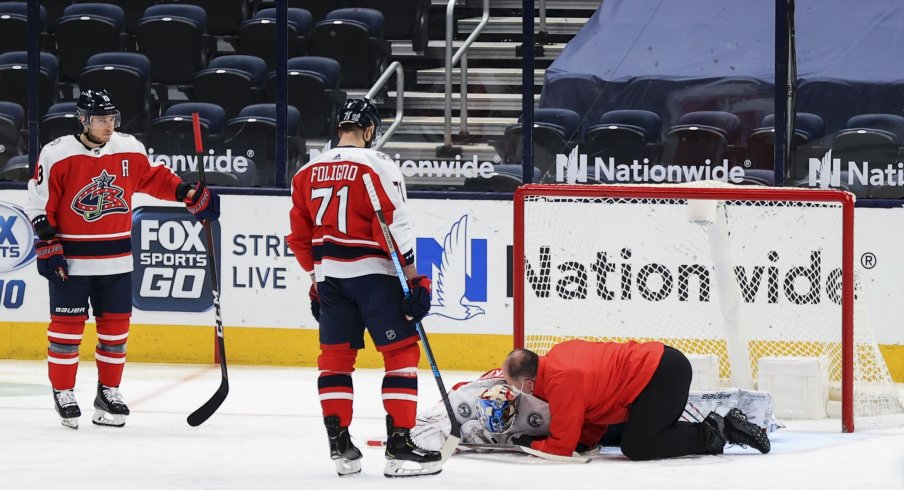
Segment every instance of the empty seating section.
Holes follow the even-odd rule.
[[[136,53],[100,53],[89,58],[79,78],[79,88],[84,89],[106,89],[115,101],[122,115],[121,131],[143,133],[151,115],[150,79],[151,62],[145,55]]]
[[[259,102],[261,91],[267,71],[266,63],[261,59],[255,56],[243,55],[227,55],[213,59],[206,69],[201,70],[196,73],[193,86],[194,101],[217,104],[224,109],[227,118],[237,116],[239,111],[245,106]]]
[[[342,88],[368,88],[382,73],[388,64],[390,51],[389,45],[382,36],[384,17],[378,10],[359,8],[347,8],[333,11],[328,14],[325,20],[316,23],[311,34],[310,54],[336,59],[342,65],[343,69],[341,84]]]
[[[75,102],[62,102],[53,105],[48,109],[47,113],[42,116],[40,122],[40,144],[44,145],[60,137],[77,134],[80,130],[81,126],[77,118]]]
[[[11,102],[0,102],[0,168],[2,168],[9,159],[19,155],[23,152],[24,148],[23,142],[20,136],[20,131],[23,127],[23,123],[25,119],[25,112],[21,105]]]
[[[650,162],[658,162],[661,152],[660,138],[661,126],[661,120],[658,114],[644,110],[613,110],[602,114],[597,124],[588,128],[585,133],[583,151],[590,158],[600,157],[607,161],[611,158],[618,163],[625,163],[646,158]]]
[[[60,79],[64,81],[76,81],[88,58],[92,55],[105,52],[115,52],[120,50],[124,41],[123,37],[125,16],[124,10],[116,5],[99,3],[84,3],[69,6],[64,10],[55,27],[55,34],[60,71]]]
[[[27,67],[27,52],[22,50],[0,54],[0,100],[15,102],[28,110],[27,95]],[[40,52],[40,59],[38,91],[39,97],[39,113],[45,113],[48,107],[57,101],[58,63],[57,59],[52,53]]]
[[[163,84],[187,84],[193,81],[196,72],[207,65],[207,53],[205,36],[207,16],[203,8],[193,5],[169,4],[161,4],[149,7],[139,21],[136,30],[136,39],[139,53],[146,55],[151,62],[151,82]]]
[[[274,8],[260,10],[256,13],[254,18],[242,22],[238,32],[238,53],[260,57],[266,62],[268,70],[274,69],[276,65],[275,55],[276,23],[276,13]],[[306,54],[308,50],[308,40],[313,23],[312,15],[305,9],[289,8],[287,14],[287,54],[289,58],[302,54]]]
[[[336,123],[336,116],[347,94],[340,89],[340,65],[335,59],[313,56],[291,58],[288,62],[287,90],[288,96],[288,104],[300,110],[299,137],[330,138]],[[275,99],[275,88],[276,72],[271,72],[268,76],[264,88],[265,100],[272,103]]]
[[[0,53],[4,53],[14,51],[22,51],[26,50],[27,31],[27,4],[24,2],[0,2]],[[44,7],[40,7],[40,29],[42,32],[46,29],[47,21],[47,12]]]

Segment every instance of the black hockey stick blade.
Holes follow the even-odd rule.
[[[220,386],[210,399],[187,417],[187,421],[190,426],[195,427],[199,426],[212,416],[225,400],[229,392],[228,378],[223,377]]]

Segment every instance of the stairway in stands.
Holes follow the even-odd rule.
[[[453,144],[461,149],[461,160],[498,163],[499,158],[491,142],[502,137],[506,127],[517,122],[522,106],[522,61],[515,51],[521,42],[521,0],[492,0],[489,21],[480,37],[472,44],[468,54],[468,135],[459,135],[459,110],[460,72],[457,66],[453,73],[453,109],[452,128]],[[403,122],[382,151],[398,161],[455,160],[452,156],[437,156],[437,148],[443,145],[445,50],[444,24],[447,0],[432,0],[429,48],[422,54],[413,52],[408,41],[392,41],[392,60],[401,62],[406,72],[405,89],[405,114]],[[542,55],[536,55],[534,79],[535,106],[539,101],[545,70],[601,4],[601,0],[563,0],[547,2],[547,32]],[[481,21],[482,0],[468,0],[455,8],[456,26],[454,46],[456,50]],[[432,178],[408,176],[409,188],[439,190],[461,188],[464,178]],[[379,103],[386,128],[392,123],[395,110],[395,82],[393,78],[388,84],[388,93]],[[539,10],[535,14],[535,31],[539,31]]]

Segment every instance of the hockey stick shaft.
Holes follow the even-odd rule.
[[[441,451],[444,462],[453,453],[461,438],[460,426],[453,410],[425,331],[421,322],[417,321],[415,325],[426,355],[439,389],[442,400],[449,417],[451,426],[450,435]],[[392,262],[406,298],[410,295],[410,290],[399,259],[390,231],[370,174],[363,174],[363,180],[381,228],[389,253]]]
[[[461,446],[468,449],[486,452],[518,452],[526,454],[551,461],[573,463],[584,464],[589,462],[593,458],[575,453],[571,456],[565,456],[548,453],[533,449],[525,446],[510,444],[493,444],[471,443],[462,443]]]
[[[223,331],[220,303],[219,285],[215,254],[212,226],[209,220],[202,220],[206,238],[207,258],[213,302],[215,313],[216,335],[216,344],[221,373],[221,382],[219,387],[209,400],[187,417],[187,421],[190,426],[198,426],[207,420],[219,407],[228,395],[229,388],[224,336]],[[203,144],[201,138],[200,123],[198,113],[192,113],[195,146],[200,184],[206,184],[205,172],[203,160]]]

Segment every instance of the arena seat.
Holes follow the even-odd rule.
[[[339,89],[340,79],[340,66],[337,61],[329,58],[310,56],[288,59],[287,93],[288,104],[300,110],[299,135],[304,137],[323,138],[331,137],[336,125],[336,116],[348,94]],[[271,72],[267,78],[264,89],[264,101],[271,102],[275,101],[275,88],[276,72]]]
[[[231,35],[235,34],[241,22],[249,17],[249,10],[250,6],[248,0],[165,0],[159,3],[172,4],[194,5],[202,8],[207,14],[207,33],[213,35],[220,36]]]
[[[568,109],[556,108],[542,108],[534,110],[533,138],[534,145],[533,156],[533,164],[539,171],[545,182],[555,175],[555,162],[557,154],[569,154],[577,142],[579,135],[580,116],[575,112]],[[520,163],[523,157],[522,151],[523,126],[521,116],[518,123],[505,129],[504,146],[506,163]]]
[[[763,169],[770,170],[774,168],[774,114],[769,114],[762,119],[761,125],[750,133],[747,139],[747,155],[753,169]],[[794,134],[792,141],[792,151],[800,151],[797,160],[805,163],[808,156],[817,156],[811,153],[806,146],[813,146],[824,136],[825,128],[824,122],[820,116],[810,113],[798,113],[795,115]]]
[[[411,40],[413,50],[417,52],[424,52],[429,39],[428,30],[429,11],[431,4],[430,0],[348,0],[348,7],[369,8],[380,11],[384,16],[383,37],[387,39],[400,39]]]
[[[832,144],[832,157],[841,159],[841,168],[846,171],[851,161],[861,164],[868,161],[871,167],[878,165],[881,169],[897,163],[902,144],[904,144],[904,117],[893,114],[863,114],[850,117],[845,128],[835,133]]]
[[[27,112],[28,108],[27,97],[27,51],[17,51],[0,54],[0,100],[15,102],[22,106]],[[57,58],[52,54],[45,52],[40,52],[40,68],[38,92],[39,96],[39,113],[43,114],[57,99],[58,66]]]
[[[29,158],[27,154],[25,155],[19,155],[11,157],[5,164],[0,164],[0,181],[8,181],[27,182],[32,176],[29,166]]]
[[[720,111],[698,111],[685,114],[680,117],[675,125],[668,130],[664,145],[662,161],[667,164],[690,165],[704,165],[707,159],[714,163],[721,162],[728,150],[730,145],[736,145],[740,131],[740,118],[732,113]]]
[[[238,32],[238,44],[237,53],[256,56],[266,61],[267,70],[272,70],[276,67],[275,50],[276,29],[275,18],[276,14],[275,9],[265,9],[255,13],[255,18],[244,21],[240,26]],[[291,58],[307,52],[308,37],[313,23],[310,13],[302,9],[288,9],[287,17],[288,21],[287,30],[287,56]]]
[[[227,121],[223,135],[224,149],[230,150],[233,156],[245,156],[253,162],[256,171],[250,184],[255,186],[274,185],[276,181],[275,170],[276,104],[260,103],[243,108],[238,116]],[[287,132],[289,136],[287,171],[296,165],[299,153],[303,153],[304,145],[303,141],[293,135],[297,135],[300,116],[298,109],[287,105]]]
[[[23,51],[27,49],[26,43],[27,39],[27,2],[0,2],[0,53]],[[47,11],[42,5],[40,8],[40,31],[45,32],[47,25]]]
[[[163,84],[187,84],[192,82],[197,71],[205,67],[207,62],[206,31],[206,13],[202,8],[192,5],[161,4],[149,7],[139,21],[136,31],[136,40],[139,53],[146,55],[151,62],[151,82]]]
[[[124,31],[130,34],[135,34],[139,21],[147,9],[156,3],[158,3],[157,0],[104,0],[103,3],[112,4],[118,6],[123,9],[125,16]],[[81,3],[93,3],[98,0],[74,0],[72,3],[76,4]]]
[[[383,39],[383,15],[377,10],[363,9],[341,9],[330,12],[324,20],[315,24],[311,34],[311,55],[336,59],[343,68],[341,84],[342,88],[368,88],[382,73],[388,64],[390,49],[388,42]]]
[[[81,129],[76,112],[76,102],[61,102],[51,106],[45,114],[40,118],[40,143],[42,146],[62,136],[77,134]]]
[[[149,152],[151,148],[155,154],[180,155],[193,155],[195,151],[194,133],[191,113],[198,112],[201,130],[203,149],[208,150],[213,146],[222,132],[225,119],[225,111],[218,105],[200,102],[174,104],[165,110],[164,115],[154,119],[149,128],[146,140]]]
[[[11,102],[0,101],[0,166],[2,166],[6,161],[15,156],[20,155],[25,148],[24,142],[19,132],[23,129],[23,123],[25,119],[25,111],[21,105]]]
[[[60,72],[60,79],[64,81],[76,81],[90,56],[98,53],[120,51],[123,46],[123,34],[125,14],[122,8],[115,5],[99,3],[84,3],[67,6],[55,27],[55,34]]]
[[[121,131],[133,133],[141,133],[145,131],[151,110],[150,87],[151,62],[146,56],[136,53],[116,52],[118,53],[102,53],[91,56],[88,60],[79,77],[79,85],[81,89],[107,89],[122,114]]]
[[[647,158],[652,163],[658,162],[661,151],[660,141],[661,121],[659,115],[653,112],[644,110],[612,110],[601,115],[598,124],[591,126],[586,130],[581,148],[581,153],[587,154],[589,162],[598,157],[606,161],[612,157],[617,164],[629,163],[636,159],[642,162],[643,158]]]
[[[310,12],[315,22],[325,19],[327,14],[332,11],[343,7],[344,1],[336,0],[288,0],[288,8],[299,8],[304,9]],[[275,7],[275,0],[252,0],[252,10],[256,12],[263,9]]]
[[[206,68],[196,73],[194,81],[193,100],[197,102],[207,102],[216,104],[222,107],[225,111],[227,118],[235,117],[243,107],[259,102],[260,94],[266,73],[266,63],[261,59],[255,56],[245,55],[228,55],[214,58]]]

